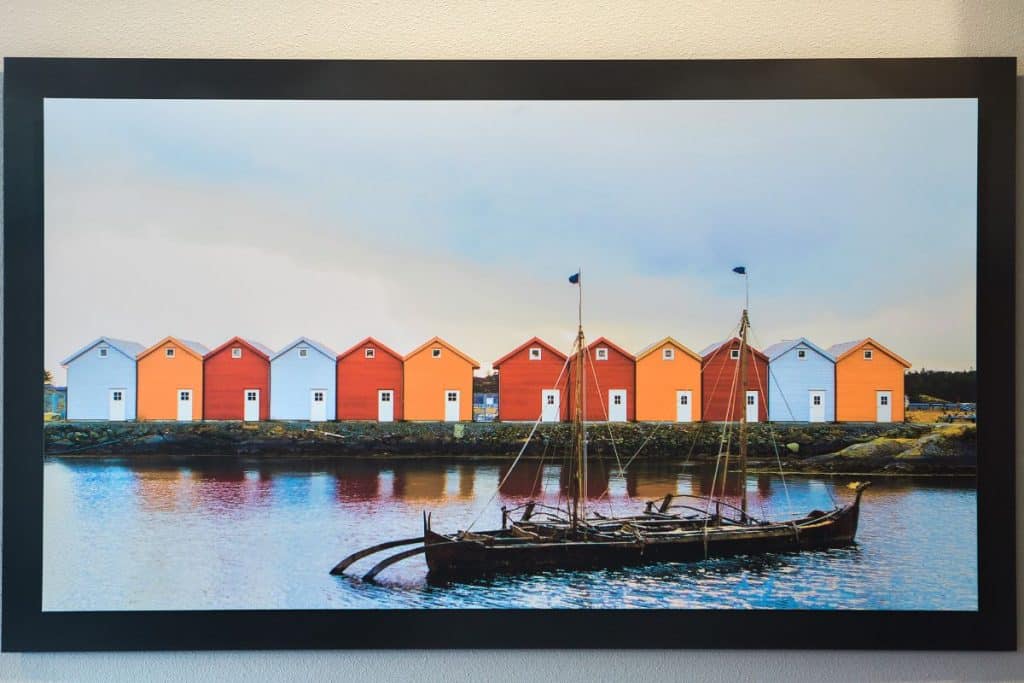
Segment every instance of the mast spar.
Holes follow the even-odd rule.
[[[573,450],[575,475],[572,490],[572,508],[570,516],[572,527],[576,528],[580,520],[585,518],[586,510],[586,462],[585,407],[585,393],[584,388],[585,376],[586,346],[582,323],[582,280],[581,269],[577,271],[578,301],[578,327],[576,343],[576,372],[574,376],[574,404],[576,409],[573,416],[574,428],[574,446]]]
[[[740,365],[739,374],[740,392],[742,397],[741,404],[739,431],[741,506],[741,518],[744,523],[747,519],[747,441],[746,435],[747,423],[746,419],[747,405],[746,381],[747,377],[747,354],[748,350],[747,335],[749,324],[748,312],[746,308],[742,312],[740,327],[740,348],[739,359]]]

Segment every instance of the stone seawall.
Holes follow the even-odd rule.
[[[206,455],[283,456],[448,456],[514,457],[524,445],[533,425],[517,423],[474,423],[268,422],[244,424],[236,422],[202,422],[90,423],[58,422],[45,425],[46,455],[59,456]],[[873,471],[972,473],[976,456],[974,425],[895,424],[753,424],[748,427],[751,466],[777,467],[776,453],[787,470],[852,472]],[[644,457],[707,461],[718,453],[722,428],[714,423],[676,424],[623,423],[589,425],[591,456],[627,459],[639,450]],[[524,457],[558,456],[569,448],[571,432],[570,424],[541,424]]]

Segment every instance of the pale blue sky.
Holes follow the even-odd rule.
[[[822,345],[872,335],[920,367],[966,368],[974,364],[976,109],[975,100],[519,102],[289,102],[46,100],[46,367],[97,335],[125,337],[149,344],[170,333],[215,346],[233,334],[248,335],[275,348],[302,334],[341,350],[370,334],[404,352],[438,333],[485,365],[535,333],[564,348],[572,339],[575,293],[565,277],[583,265],[588,336],[606,335],[633,351],[668,334],[697,350],[729,332],[738,318],[743,288],[730,267],[745,263],[751,272],[751,312],[756,338],[763,345],[802,334]]]

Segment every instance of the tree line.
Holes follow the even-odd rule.
[[[920,369],[906,373],[905,386],[906,393],[912,402],[929,402],[934,399],[939,399],[946,402],[963,402],[972,403],[977,401],[977,383],[976,370],[953,371]]]

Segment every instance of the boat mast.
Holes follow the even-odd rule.
[[[741,501],[741,518],[744,523],[747,519],[747,442],[746,433],[747,423],[746,419],[747,405],[746,383],[747,379],[747,354],[748,350],[747,335],[749,325],[748,310],[744,307],[740,324],[739,378],[741,401],[739,432],[739,441]]]
[[[576,372],[574,376],[574,404],[576,408],[573,415],[574,429],[573,453],[575,476],[570,483],[572,500],[571,511],[571,525],[575,529],[579,521],[585,518],[586,462],[585,407],[585,393],[584,388],[585,376],[586,346],[582,323],[582,279],[581,268],[578,272],[578,329],[576,343]]]

